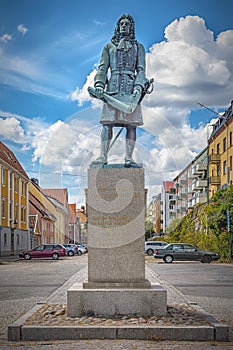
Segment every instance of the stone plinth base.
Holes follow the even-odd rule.
[[[67,309],[68,317],[92,316],[111,317],[125,315],[133,315],[138,317],[142,316],[143,317],[155,315],[156,316],[162,316],[166,315],[167,309],[167,292],[162,286],[153,284],[151,285],[151,289],[83,289],[83,284],[74,284],[67,292]]]
[[[111,317],[123,315],[146,316],[165,316],[167,311],[167,291],[159,285],[152,285],[145,277],[145,254],[144,250],[145,240],[146,191],[144,187],[144,169],[140,168],[93,168],[88,170],[88,188],[86,192],[88,225],[88,279],[82,284],[74,284],[67,292],[67,312],[69,317],[86,316],[96,316]]]

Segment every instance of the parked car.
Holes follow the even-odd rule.
[[[78,253],[78,246],[75,244],[63,244],[63,246],[64,246],[66,250],[66,254],[69,256],[73,256]]]
[[[20,252],[19,254],[19,258],[23,258],[27,260],[29,260],[32,258],[49,258],[49,257],[55,260],[59,259],[59,257],[62,257],[66,255],[66,250],[64,246],[60,244],[43,244],[39,246],[38,246],[33,249],[25,251]]]
[[[200,261],[203,263],[209,263],[214,260],[217,260],[221,257],[215,252],[213,252],[199,249],[196,247],[190,244],[182,243],[172,243],[164,247],[159,249],[159,248],[156,249],[154,254],[154,258],[158,258],[163,259],[165,263],[171,263],[175,260],[180,261],[190,260],[191,261]]]
[[[86,243],[83,243],[82,245],[86,250],[87,253],[88,251],[88,247]]]
[[[79,255],[87,253],[87,251],[86,247],[81,244],[77,244],[78,248],[78,253]]]
[[[145,253],[151,256],[154,254],[156,248],[160,248],[167,245],[167,243],[163,241],[149,241],[145,242]]]

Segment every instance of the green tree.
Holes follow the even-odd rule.
[[[233,185],[228,188],[222,189],[216,192],[208,205],[206,204],[200,205],[193,209],[184,217],[180,221],[176,219],[169,225],[168,232],[169,232],[168,239],[169,242],[184,242],[191,243],[201,248],[215,251],[219,253],[222,261],[231,261],[232,255],[232,243],[233,221]],[[228,231],[227,222],[227,211],[229,212],[230,218],[230,231]]]

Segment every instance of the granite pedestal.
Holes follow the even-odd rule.
[[[73,285],[67,292],[67,308],[68,316],[80,316],[85,315],[106,316],[129,315],[141,316],[166,315],[167,303],[166,290],[159,285],[152,285],[145,277],[145,254],[144,250],[145,234],[145,223],[146,191],[144,187],[144,168],[98,168],[88,169],[87,209],[88,223],[88,280],[82,284]]]

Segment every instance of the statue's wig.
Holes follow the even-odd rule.
[[[135,25],[134,20],[132,16],[128,14],[124,14],[118,19],[114,32],[113,36],[111,41],[116,45],[118,45],[120,40],[121,40],[122,36],[120,33],[120,24],[121,20],[126,19],[130,22],[130,31],[128,39],[133,43],[135,42]]]

